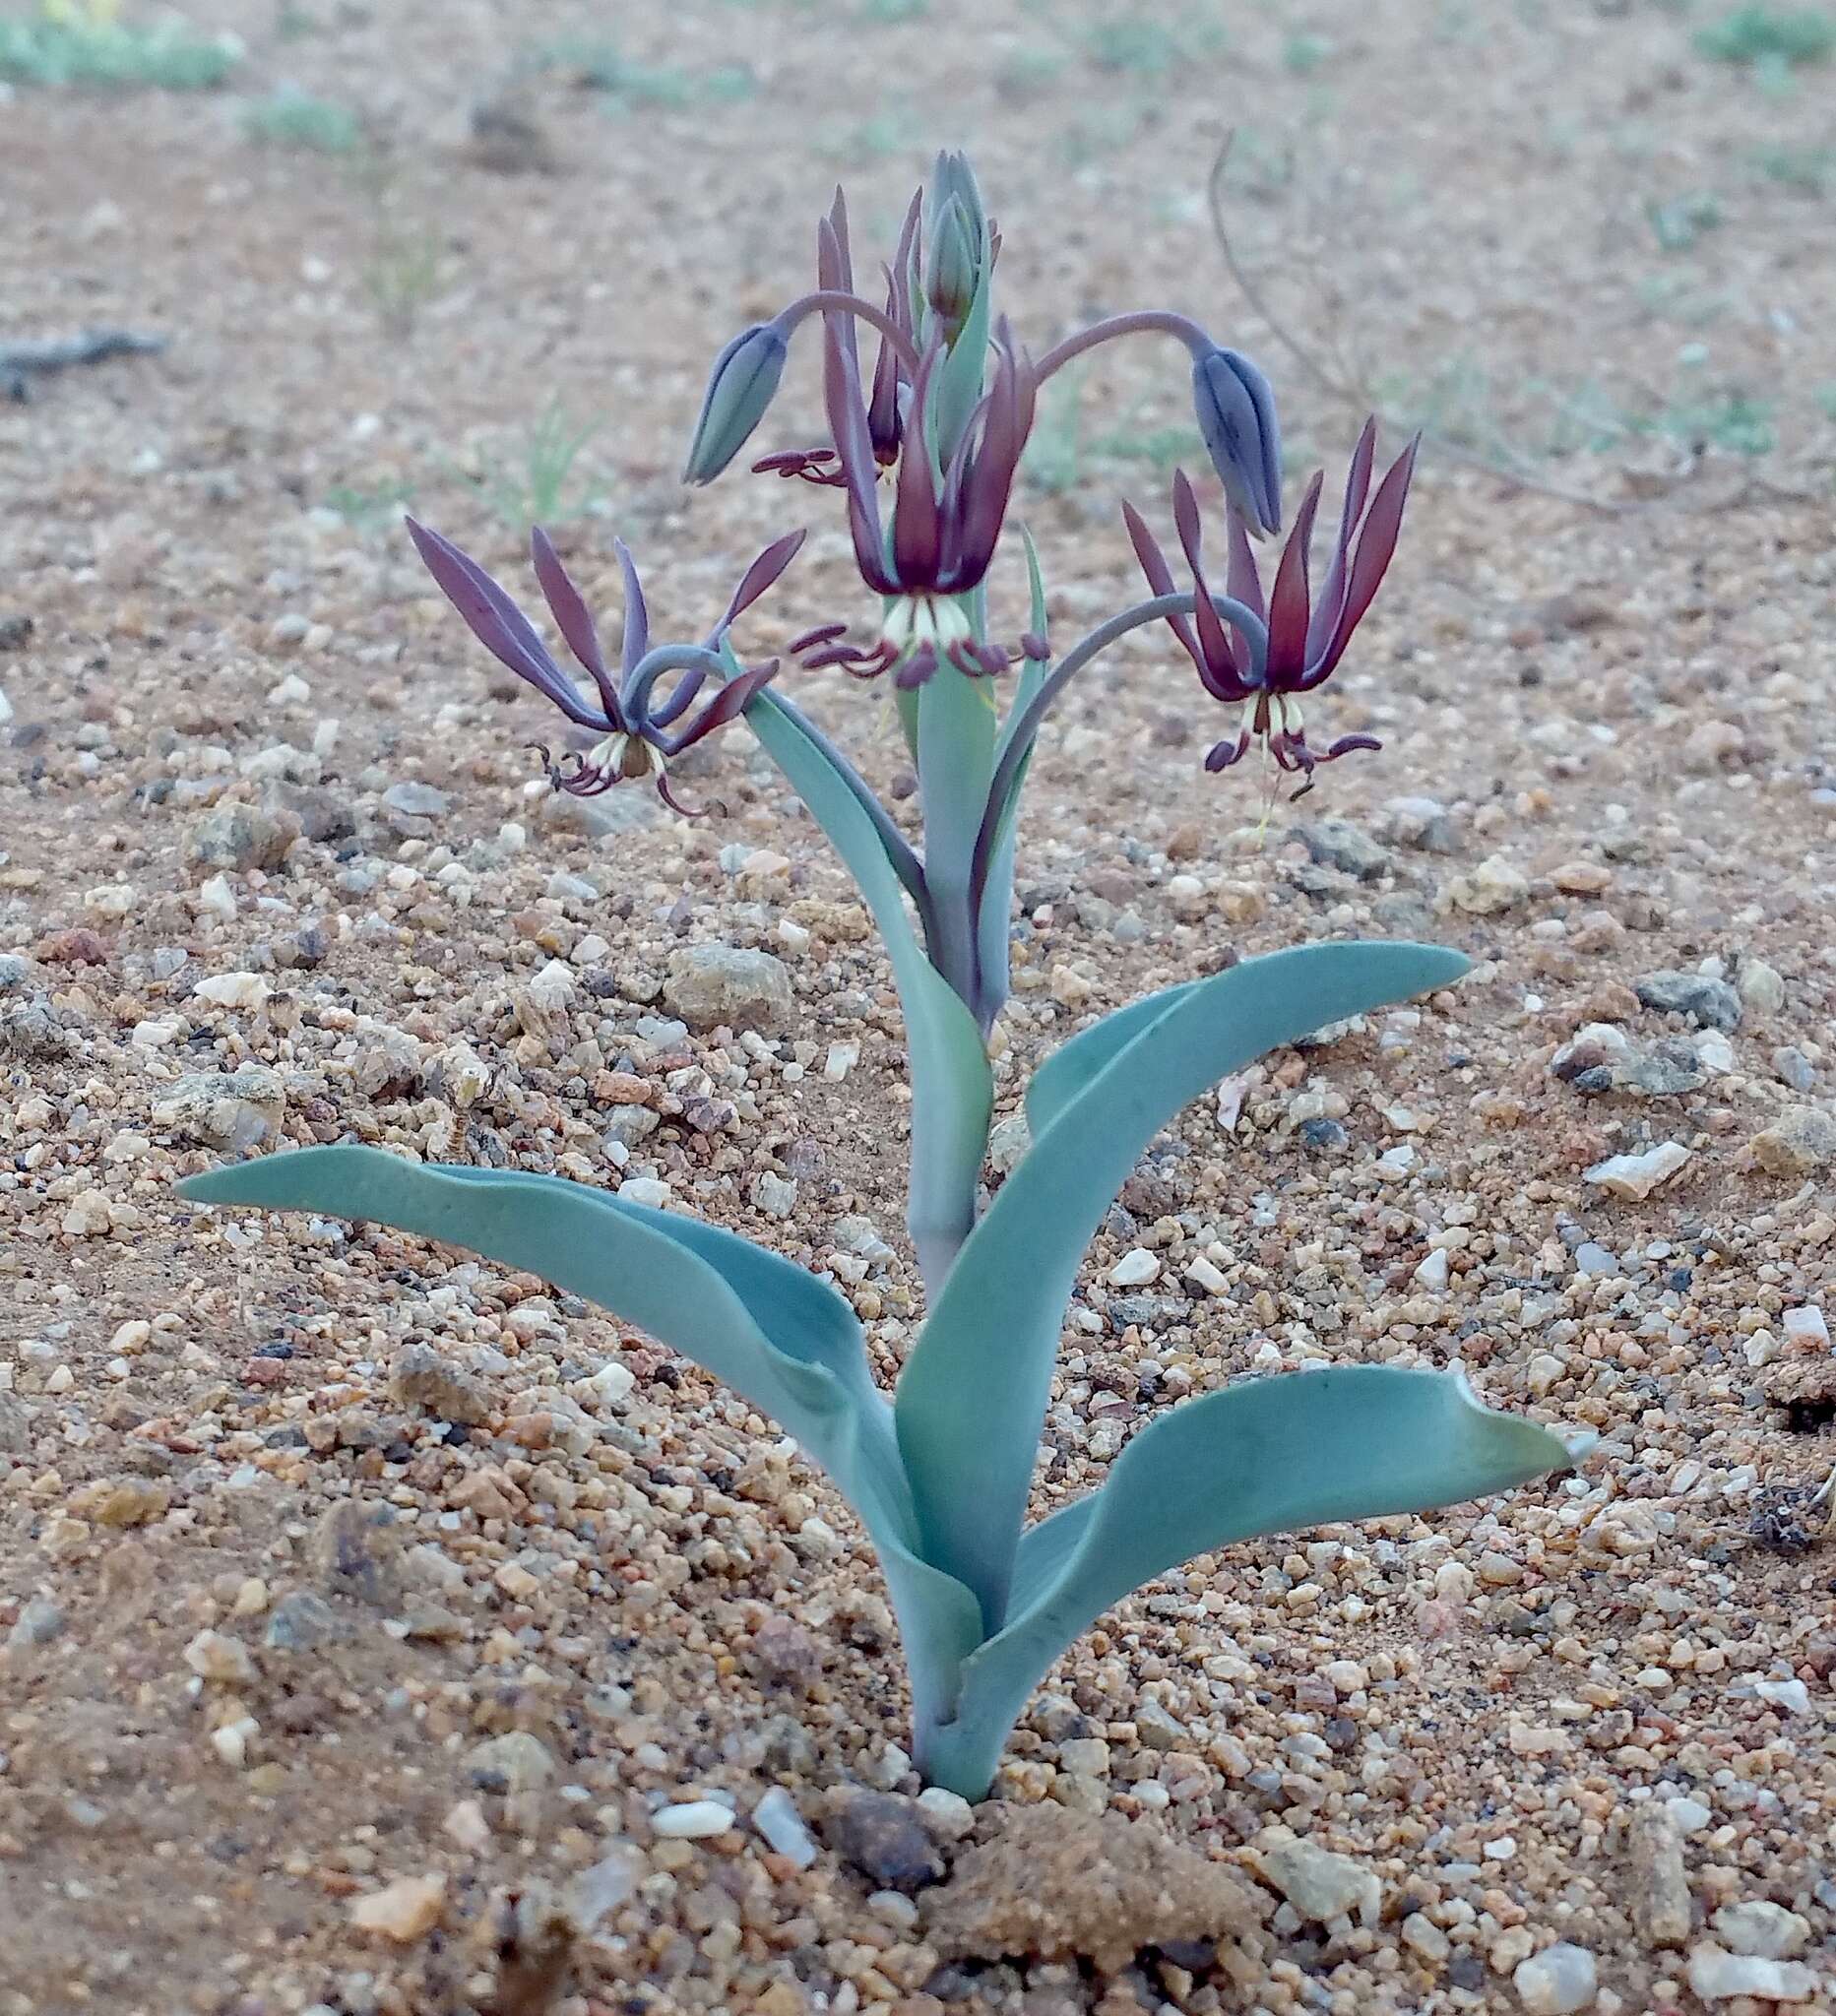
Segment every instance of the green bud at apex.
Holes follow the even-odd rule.
[[[692,484],[708,484],[729,465],[756,428],[779,389],[788,350],[787,336],[775,323],[761,323],[746,329],[728,343],[716,359],[681,479]]]

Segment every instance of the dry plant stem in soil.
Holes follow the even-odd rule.
[[[1323,765],[1381,746],[1363,732],[1312,744],[1301,713],[1339,665],[1395,553],[1418,444],[1376,477],[1374,420],[1348,467],[1339,529],[1315,594],[1309,550],[1324,478],[1307,488],[1265,593],[1253,546],[1282,526],[1275,398],[1259,369],[1182,316],[1157,310],[1120,315],[1065,341],[1037,364],[993,302],[1000,238],[965,158],[944,155],[908,209],[880,306],[857,294],[842,195],[817,225],[817,288],[735,338],[719,354],[684,467],[689,481],[711,482],[736,459],[769,410],[796,329],[821,320],[827,440],[764,457],[760,471],[843,492],[856,568],[882,605],[878,634],[856,642],[834,620],[803,632],[787,651],[801,666],[889,681],[918,781],[922,845],[913,845],[853,765],[775,686],[782,661],[746,662],[734,634],[795,559],[803,534],[787,533],[752,560],[704,638],[654,642],[636,561],[619,542],[625,610],[617,665],[609,664],[588,604],[543,531],[532,535],[531,567],[584,688],[496,580],[437,531],[410,522],[419,556],[480,643],[590,739],[584,752],[548,765],[555,788],[582,797],[647,782],[680,812],[671,765],[742,715],[850,870],[882,937],[906,1020],[913,1099],[909,1223],[929,1309],[890,1398],[875,1386],[856,1315],[831,1282],[717,1227],[582,1184],[495,1168],[424,1166],[361,1146],[332,1145],[230,1166],[187,1182],[192,1199],[363,1218],[463,1246],[593,1299],[694,1359],[790,1431],[850,1499],[877,1547],[906,1648],[918,1768],[932,1783],[980,1798],[1026,1698],[1064,1649],[1115,1602],[1197,1555],[1254,1535],[1431,1508],[1503,1490],[1567,1466],[1584,1443],[1482,1405],[1460,1374],[1361,1364],[1238,1383],[1192,1399],[1142,1425],[1096,1489],[1028,1527],[1027,1510],[1063,1323],[1088,1244],[1157,1132],[1222,1078],[1321,1027],[1452,985],[1468,966],[1457,952],[1410,942],[1321,942],[1254,958],[1137,1000],[1080,1031],[1038,1067],[1025,1093],[1032,1147],[979,1212],[994,1095],[987,1040],[1009,995],[1008,945],[1020,800],[1039,733],[1068,684],[1129,631],[1164,622],[1227,720],[1205,767],[1220,774],[1251,756],[1306,792]],[[1132,505],[1125,524],[1150,591],[1055,659],[1039,557],[1028,539],[1029,610],[1018,634],[992,621],[987,588],[1042,378],[1094,345],[1139,334],[1171,335],[1188,350],[1195,414],[1224,501],[1224,591],[1211,586],[1199,490],[1176,472],[1171,506],[1188,588]],[[870,379],[857,350],[860,324],[880,340]]]

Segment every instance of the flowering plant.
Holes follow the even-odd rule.
[[[1466,961],[1431,945],[1327,942],[1250,960],[1137,1001],[1080,1031],[1038,1067],[1025,1093],[1032,1148],[984,1207],[980,1187],[994,1101],[986,1039],[1005,1002],[1018,802],[1040,726],[1071,680],[1127,631],[1165,621],[1236,724],[1206,759],[1215,772],[1261,746],[1273,773],[1299,774],[1374,741],[1357,733],[1312,750],[1297,703],[1331,676],[1393,556],[1413,467],[1413,443],[1370,494],[1375,428],[1367,425],[1350,467],[1341,531],[1317,600],[1307,574],[1320,478],[1308,488],[1265,600],[1251,545],[1280,529],[1282,472],[1273,398],[1257,367],[1180,315],[1144,310],[1095,325],[1033,359],[991,303],[1000,240],[964,158],[946,156],[907,213],[881,305],[856,293],[842,197],[818,225],[818,288],[730,341],[717,360],[687,459],[686,479],[707,483],[735,460],[773,401],[794,331],[820,317],[828,439],[762,458],[758,471],[843,491],[856,564],[883,612],[867,641],[829,621],[790,645],[798,665],[890,680],[918,782],[921,846],[915,846],[847,758],[776,685],[777,661],[747,665],[732,643],[735,623],[791,563],[801,533],[766,547],[701,642],[652,644],[639,576],[621,543],[625,605],[620,667],[609,670],[585,600],[539,530],[531,558],[555,627],[592,686],[582,690],[506,593],[448,539],[410,523],[422,560],[482,644],[564,714],[589,746],[548,766],[557,788],[587,794],[647,778],[679,809],[667,765],[689,744],[743,717],[827,835],[879,926],[906,1017],[913,1086],[909,1226],[929,1311],[891,1397],[875,1387],[856,1316],[831,1284],[772,1252],[697,1220],[546,1175],[424,1166],[356,1146],[310,1149],[218,1169],[184,1185],[198,1201],[333,1212],[463,1245],[594,1299],[693,1358],[787,1427],[852,1501],[876,1544],[908,1653],[918,1768],[931,1781],[979,1797],[1028,1693],[1065,1645],[1131,1589],[1230,1541],[1307,1525],[1431,1507],[1505,1488],[1569,1464],[1579,1445],[1480,1404],[1459,1374],[1358,1364],[1235,1384],[1188,1401],[1140,1428],[1099,1488],[1029,1527],[1025,1517],[1061,1326],[1086,1245],[1154,1134],[1219,1078],[1325,1024],[1453,982]],[[1173,515],[1193,585],[1182,590],[1138,513],[1126,518],[1151,593],[1054,658],[1038,559],[1029,540],[1030,615],[1011,643],[991,625],[987,583],[1043,381],[1096,344],[1140,332],[1173,336],[1191,354],[1195,414],[1226,502],[1227,593],[1215,593],[1202,567],[1198,492],[1177,474]],[[871,378],[860,368],[858,326],[879,338]]]

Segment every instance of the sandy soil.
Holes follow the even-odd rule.
[[[21,88],[0,103],[0,344],[109,323],[165,335],[168,350],[39,379],[0,424],[0,2012],[279,2012],[804,2010],[1737,2011],[1828,1996],[1836,1955],[1835,1558],[1804,1504],[1753,1520],[1836,1462],[1825,1304],[1836,1252],[1836,824],[1829,70],[1778,89],[1695,52],[1696,12],[1654,4],[1310,7],[1214,29],[1211,11],[826,1],[618,8],[613,89],[585,84],[611,10],[488,4],[254,7],[190,8],[247,44],[224,92],[103,98]],[[730,1395],[570,1297],[381,1231],[189,1211],[170,1187],[236,1133],[386,1141],[608,1183],[632,1175],[844,1281],[890,1377],[919,1307],[889,1149],[905,1125],[896,1003],[851,890],[743,729],[695,768],[726,816],[692,826],[625,793],[583,822],[532,788],[540,704],[498,691],[395,528],[401,499],[512,573],[519,536],[468,479],[512,478],[545,404],[597,422],[562,544],[607,608],[615,529],[639,550],[661,624],[705,629],[739,560],[803,517],[807,553],[746,634],[761,653],[814,620],[867,615],[831,498],[738,477],[691,498],[672,479],[715,348],[805,282],[812,224],[839,174],[874,246],[938,142],[970,145],[1004,227],[1008,307],[1038,347],[1094,312],[1165,302],[1257,352],[1277,379],[1298,468],[1341,461],[1361,415],[1309,378],[1235,292],[1205,216],[1205,171],[1229,123],[1236,244],[1296,336],[1490,454],[1536,452],[1531,489],[1429,447],[1394,573],[1316,724],[1384,737],[1255,837],[1255,788],[1199,768],[1221,724],[1165,638],[1120,650],[1064,711],[1034,771],[999,1096],[1092,1014],[1241,952],[1355,931],[1439,936],[1479,961],[1458,991],[1255,1073],[1235,1119],[1206,1102],[1156,1145],[1092,1253],[1049,1420],[1041,1508],[1087,1487],[1135,1423],[1181,1393],[1314,1356],[1467,1364],[1490,1400],[1602,1433],[1582,1474],[1502,1501],[1237,1548],[1125,1605],[1065,1663],[1013,1741],[994,1804],[914,1807],[889,1612],[848,1510]],[[1181,363],[1151,346],[1106,351],[1048,444],[1077,484],[1028,493],[1062,637],[1134,593],[1117,495],[1165,516],[1165,459],[1187,425]],[[795,1010],[761,1040],[672,1026],[660,983],[696,942],[766,947],[789,965]],[[245,115],[286,83],[360,112],[373,157],[255,146]],[[901,766],[879,695],[812,674],[797,689],[889,788]],[[1077,1831],[1045,1883],[1002,1819],[1045,1800]],[[1670,1143],[1687,1158],[1642,1200],[1586,1173]],[[819,1838],[807,1868],[750,1818],[775,1784]],[[706,1796],[735,1810],[717,1835],[670,1840],[656,1811]],[[805,356],[771,432],[796,442],[816,418]],[[557,1023],[529,984],[554,959],[579,975]],[[239,1103],[215,1110],[181,1081],[235,1071]],[[1137,1245],[1162,1262],[1144,1291],[1106,1278]]]

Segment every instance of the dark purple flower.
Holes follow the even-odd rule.
[[[724,680],[700,711],[691,713],[733,621],[779,579],[803,541],[801,530],[779,539],[762,551],[743,575],[719,622],[702,646],[650,648],[647,608],[635,564],[622,540],[613,541],[626,588],[620,663],[616,675],[605,664],[593,617],[545,533],[537,528],[531,539],[533,565],[555,625],[591,681],[597,699],[588,700],[509,596],[477,563],[442,536],[409,517],[410,535],[434,580],[481,643],[511,671],[538,689],[577,726],[599,737],[585,753],[546,763],[551,784],[574,795],[595,795],[627,779],[651,778],[673,810],[691,812],[675,798],[666,770],[667,761],[736,717],[778,668],[776,660]],[[681,674],[665,700],[652,704],[659,678],[671,671]]]
[[[1350,464],[1339,535],[1318,600],[1311,597],[1308,575],[1310,541],[1324,477],[1315,473],[1289,535],[1266,605],[1243,515],[1234,503],[1228,510],[1230,548],[1226,594],[1267,621],[1267,662],[1260,667],[1217,611],[1201,558],[1201,530],[1196,496],[1182,471],[1172,479],[1175,524],[1196,591],[1194,616],[1168,619],[1213,698],[1243,708],[1239,731],[1211,748],[1206,768],[1219,772],[1238,762],[1258,740],[1281,770],[1303,775],[1308,789],[1315,767],[1357,749],[1376,749],[1379,741],[1364,733],[1340,737],[1321,752],[1308,748],[1298,697],[1322,685],[1339,664],[1353,633],[1373,599],[1395,549],[1421,436],[1414,437],[1369,496],[1377,423],[1366,421]],[[1124,506],[1126,522],[1145,576],[1158,597],[1175,592],[1167,559],[1133,506]]]
[[[844,489],[857,567],[867,585],[892,602],[880,637],[869,647],[828,642],[806,663],[842,664],[864,677],[895,667],[902,684],[919,684],[944,658],[972,676],[1000,671],[1011,654],[976,640],[969,618],[955,600],[981,585],[992,560],[1034,417],[1035,374],[1004,321],[993,331],[991,378],[949,456],[941,456],[935,397],[948,348],[943,333],[934,333],[909,378],[897,346],[883,337],[871,397],[863,387],[854,314],[839,306],[824,310],[824,391],[832,444],[766,456],[753,469]],[[845,203],[840,192],[818,228],[818,300],[855,296]],[[921,208],[915,198],[889,283],[888,317],[904,335],[915,323],[909,279]],[[881,467],[894,467],[890,536],[879,504]],[[951,214],[952,238],[967,234],[965,217]]]

